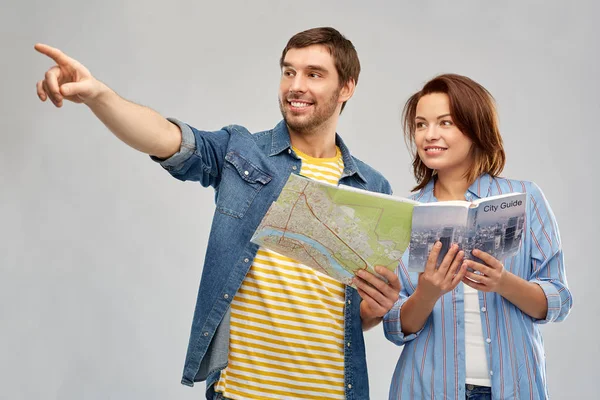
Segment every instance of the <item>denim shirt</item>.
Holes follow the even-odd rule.
[[[252,134],[244,127],[232,125],[215,132],[200,131],[174,119],[169,120],[179,126],[182,132],[182,142],[180,151],[168,159],[162,161],[155,158],[172,176],[180,180],[198,181],[205,187],[212,186],[215,190],[216,208],[210,233],[182,379],[184,385],[193,386],[194,382],[207,381],[207,398],[212,398],[213,390],[212,386],[219,378],[221,370],[226,367],[228,360],[230,304],[241,285],[258,250],[258,246],[249,241],[269,207],[277,198],[290,174],[300,172],[302,162],[293,152],[286,124],[282,121],[272,130]],[[348,286],[345,293],[346,305],[344,314],[345,344],[344,349],[346,399],[369,399],[369,391],[364,342],[360,312],[361,299],[356,290]],[[336,143],[342,153],[344,168],[340,184],[377,192],[391,194],[390,184],[380,173],[351,155],[340,137],[336,134]]]

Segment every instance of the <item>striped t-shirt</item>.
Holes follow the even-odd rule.
[[[231,305],[230,337],[228,366],[223,370],[215,389],[229,399],[344,399],[344,312],[345,288],[343,284],[292,259],[261,247],[258,252],[248,273]],[[338,147],[335,158],[314,158],[293,149],[302,161],[301,175],[319,181],[337,184],[344,168],[340,151]]]

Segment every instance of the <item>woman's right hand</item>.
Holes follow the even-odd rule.
[[[453,290],[462,280],[466,272],[466,265],[464,265],[464,251],[459,251],[458,245],[454,244],[451,246],[438,268],[435,268],[442,245],[438,240],[434,246],[429,255],[424,271],[419,276],[418,284],[416,289],[422,299],[426,299],[435,302],[443,295]]]

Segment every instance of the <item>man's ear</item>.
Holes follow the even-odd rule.
[[[341,88],[338,100],[339,103],[343,103],[349,100],[353,95],[356,85],[354,79],[349,79]]]

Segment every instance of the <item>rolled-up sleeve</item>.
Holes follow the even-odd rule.
[[[183,181],[198,181],[205,187],[210,186],[217,187],[220,181],[221,173],[230,137],[230,132],[225,128],[218,131],[200,131],[174,118],[168,118],[168,120],[176,125],[180,128],[182,136],[182,141],[179,151],[167,159],[160,159],[151,155],[151,159],[157,162],[174,177]]]
[[[196,141],[192,129],[186,124],[173,118],[166,118],[172,123],[179,127],[182,135],[182,142],[179,151],[167,159],[161,159],[151,155],[151,159],[156,162],[160,163],[161,166],[167,170],[180,170],[188,159],[192,156],[196,148]]]
[[[553,213],[544,195],[538,186],[532,183],[527,189],[529,196],[528,212],[531,258],[531,275],[529,281],[538,284],[543,290],[547,300],[547,314],[545,319],[536,320],[536,323],[558,322],[564,320],[570,312],[573,303],[572,294],[568,288],[560,236],[557,223]]]
[[[383,324],[385,337],[394,344],[401,346],[410,341],[415,339],[420,335],[424,328],[421,328],[418,332],[407,335],[403,334],[401,320],[401,308],[408,299],[410,295],[408,289],[414,292],[414,288],[405,265],[406,258],[404,256],[396,270],[400,280],[402,287],[399,295],[399,299],[383,318]],[[405,254],[407,257],[408,251]]]

